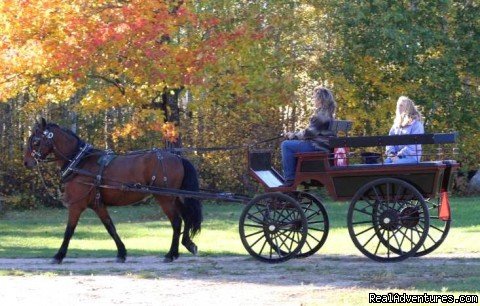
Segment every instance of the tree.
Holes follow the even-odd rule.
[[[460,158],[470,167],[476,165],[479,155],[479,144],[471,141],[470,135],[478,135],[479,119],[476,115],[480,111],[478,74],[480,70],[478,57],[472,57],[479,53],[479,45],[474,43],[478,39],[479,27],[478,20],[479,4],[471,1],[409,1],[397,2],[374,0],[370,1],[320,1],[317,8],[329,12],[324,19],[328,34],[334,41],[333,46],[326,46],[319,51],[323,66],[319,77],[331,81],[345,108],[339,111],[357,122],[362,122],[361,126],[356,125],[356,131],[367,135],[376,134],[385,134],[390,126],[394,112],[394,104],[399,95],[411,96],[422,108],[426,119],[426,130],[432,132],[445,132],[455,130],[460,132],[460,144],[463,154]]]

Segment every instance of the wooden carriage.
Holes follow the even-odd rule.
[[[252,199],[243,212],[240,221],[240,236],[245,247],[252,256],[267,262],[280,262],[296,256],[305,257],[313,254],[321,248],[328,236],[329,224],[327,212],[320,197],[309,190],[313,187],[325,188],[327,194],[334,200],[351,200],[347,218],[349,233],[356,247],[369,258],[379,261],[400,261],[412,256],[426,255],[436,249],[446,239],[450,226],[450,208],[448,200],[448,193],[451,189],[453,181],[459,167],[459,163],[451,159],[428,160],[409,164],[387,164],[382,161],[374,164],[358,162],[351,162],[346,165],[339,166],[333,153],[333,148],[344,147],[351,149],[360,148],[383,147],[387,145],[419,144],[439,146],[456,142],[457,134],[435,134],[359,137],[335,137],[330,140],[332,152],[314,152],[297,154],[297,163],[294,185],[287,187],[283,186],[283,178],[271,163],[271,151],[249,151],[249,174],[265,188],[266,194]]]

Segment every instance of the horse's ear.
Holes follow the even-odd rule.
[[[46,128],[47,124],[46,120],[42,117],[41,120],[41,127],[43,131],[45,128]]]

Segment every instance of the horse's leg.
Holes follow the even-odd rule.
[[[164,262],[171,262],[179,257],[179,241],[181,230],[182,220],[179,213],[174,204],[174,200],[169,200],[171,197],[156,196],[155,198],[162,208],[164,212],[170,220],[173,231],[171,247],[168,253],[165,255]]]
[[[185,223],[182,238],[182,243],[188,251],[192,253],[193,255],[197,255],[198,251],[198,248],[195,243],[191,240],[190,235],[190,231],[192,226],[190,221],[189,222],[188,218],[183,217]],[[177,207],[181,207],[181,205],[184,205],[180,200],[178,197],[176,200],[176,205]]]
[[[85,209],[84,207],[73,206],[68,209],[68,213],[69,212],[67,224],[62,244],[60,248],[53,258],[52,263],[56,264],[60,264],[63,260],[66,255],[68,247],[70,240],[73,235],[78,222],[80,216]]]
[[[127,252],[125,247],[118,234],[111,218],[105,206],[99,207],[95,205],[93,209],[104,225],[106,229],[115,242],[117,249],[117,257],[116,261],[120,263],[124,263],[126,259]]]

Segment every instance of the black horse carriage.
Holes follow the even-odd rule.
[[[271,153],[267,151],[255,151],[249,152],[250,175],[265,188],[266,193],[251,200],[245,208],[240,218],[239,230],[243,245],[252,256],[265,262],[281,262],[294,257],[307,257],[318,251],[326,241],[329,230],[329,219],[321,198],[307,190],[312,186],[323,187],[333,200],[351,200],[347,218],[348,231],[355,246],[366,256],[376,261],[387,262],[401,261],[409,257],[426,255],[439,247],[449,232],[451,219],[448,195],[459,166],[455,160],[445,159],[440,145],[456,142],[457,133],[450,134],[435,134],[359,137],[337,137],[329,139],[331,148],[345,147],[352,149],[357,148],[384,147],[385,145],[428,144],[437,145],[436,156],[442,159],[425,161],[409,164],[385,164],[380,161],[373,163],[352,163],[340,166],[335,162],[337,157],[330,153],[299,153],[294,184],[290,187],[283,187],[283,177],[271,166]],[[349,158],[348,154],[339,158]],[[299,192],[300,187],[307,189]]]

